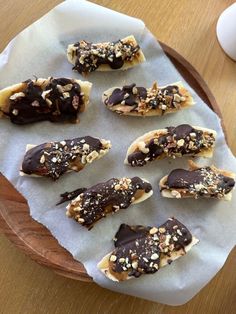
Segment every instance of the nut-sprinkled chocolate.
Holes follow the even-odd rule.
[[[84,82],[72,79],[62,78],[52,78],[44,79],[28,80],[20,84],[7,88],[13,91],[9,99],[6,99],[5,109],[3,109],[4,114],[9,117],[12,123],[17,124],[26,124],[41,121],[61,122],[63,121],[76,122],[78,119],[78,114],[84,110],[88,102],[89,92],[91,88],[91,84],[88,82]],[[15,88],[20,90],[20,92],[14,92]],[[87,95],[82,91],[86,89]]]
[[[158,227],[131,226],[122,224],[115,236],[115,243],[116,249],[104,258],[98,265],[101,271],[103,271],[106,276],[113,280],[120,281],[129,279],[133,277],[138,277],[144,274],[156,273],[161,267],[171,263],[175,259],[186,253],[198,240],[192,236],[189,230],[175,218],[169,218],[164,224]]]
[[[170,85],[163,88],[158,88],[155,82],[151,88],[137,87],[136,88],[136,84],[133,84],[119,88],[114,89],[109,97],[105,98],[105,104],[112,110],[118,111],[120,114],[127,113],[127,109],[130,112],[135,112],[140,113],[144,115],[149,111],[153,109],[160,109],[163,115],[167,109],[180,107],[181,102],[183,102],[187,99],[181,94],[177,85]],[[116,108],[112,109],[121,103],[124,107],[124,111],[122,111],[122,107],[120,105],[117,110]]]
[[[136,87],[136,84],[133,84],[125,86],[121,89],[118,88],[113,91],[111,95],[106,101],[106,105],[111,106],[113,106],[120,103],[124,100],[124,105],[130,106],[134,106],[136,107],[131,110],[136,110],[134,109],[138,107],[137,106],[141,99],[146,99],[147,95],[147,90],[143,87]]]
[[[84,74],[95,71],[102,65],[108,65],[112,69],[119,69],[124,66],[125,62],[129,62],[136,58],[137,59],[141,51],[139,46],[133,36],[130,36],[115,42],[93,43],[88,42],[84,40],[68,46],[67,55],[70,62],[74,64],[73,69],[77,71],[82,74]]]
[[[26,152],[22,165],[22,172],[29,175],[33,174],[36,175],[50,177],[54,180],[58,179],[62,175],[66,172],[71,170],[78,171],[82,170],[87,163],[91,163],[106,154],[109,150],[111,146],[110,142],[102,139],[101,140],[90,136],[86,136],[84,137],[76,138],[69,140],[65,140],[58,142],[51,142],[42,144],[34,147]]]
[[[179,198],[192,197],[196,198],[203,197],[209,197],[221,199],[231,192],[235,185],[234,174],[225,172],[225,171],[213,167],[215,166],[197,167],[193,162],[189,164],[196,168],[191,170],[180,169],[176,169],[170,172],[170,174],[162,179],[161,178],[160,185],[160,189],[164,197],[174,197]],[[227,174],[232,176],[225,175]]]
[[[131,147],[135,146],[136,147],[128,150],[127,163],[133,166],[143,166],[148,162],[159,158],[170,157],[174,158],[179,157],[186,155],[196,155],[202,152],[213,149],[215,142],[215,131],[212,130],[193,127],[187,124],[183,124],[176,127],[167,127],[166,129],[158,131],[153,131],[153,135],[150,140],[149,132],[147,136],[149,138],[145,143],[145,134],[143,141],[138,141],[131,145]]]
[[[133,203],[141,202],[152,195],[152,187],[150,183],[138,177],[134,177],[132,178],[113,178],[103,183],[99,183],[82,193],[67,206],[67,215],[74,218],[76,221],[90,229],[94,224],[96,222],[107,215],[108,213],[117,212],[118,210],[128,208]]]
[[[184,86],[181,82],[177,82],[166,86],[159,87],[155,81],[151,88],[137,87],[136,84],[133,84],[121,87],[112,87],[104,92],[102,98],[103,102],[109,110],[113,111],[121,115],[138,116],[158,116],[169,113],[172,113],[182,109],[187,108],[193,105],[194,101],[192,96],[190,93]]]

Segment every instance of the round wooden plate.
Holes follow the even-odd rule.
[[[38,263],[48,267],[61,275],[75,279],[85,281],[92,281],[82,264],[73,259],[70,253],[60,246],[55,238],[51,234],[47,228],[33,220],[29,213],[27,202],[21,194],[19,194],[11,184],[4,176],[0,174],[0,229],[14,244]],[[193,66],[174,50],[163,43],[161,43],[162,48],[174,64],[184,78],[205,102],[209,107],[221,117],[221,113],[215,99],[207,85],[197,71],[193,67]]]

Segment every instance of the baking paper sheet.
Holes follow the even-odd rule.
[[[72,71],[72,65],[66,61],[66,45],[82,39],[95,42],[116,40],[131,34],[135,35],[145,54],[147,62],[125,72],[92,73],[88,78],[93,84],[89,109],[81,115],[81,121],[79,125],[55,124],[44,122],[23,126],[12,125],[8,119],[0,120],[0,170],[28,200],[31,216],[49,229],[63,247],[70,251],[76,260],[81,261],[96,283],[109,289],[151,300],[173,305],[184,303],[194,296],[222,267],[236,240],[236,196],[229,202],[213,200],[181,200],[161,198],[158,191],[158,180],[176,167],[187,167],[187,159],[165,160],[154,162],[142,168],[132,168],[123,164],[127,148],[135,138],[150,130],[186,123],[216,129],[218,134],[215,153],[212,160],[197,159],[202,164],[212,164],[233,171],[236,167],[236,161],[226,144],[219,119],[192,90],[196,104],[193,108],[162,117],[138,118],[120,116],[106,109],[101,100],[102,92],[112,86],[121,86],[135,82],[141,86],[151,86],[154,80],[163,85],[183,79],[163,52],[155,38],[146,28],[142,21],[107,9],[88,2],[71,0],[61,4],[14,38],[0,56],[0,88],[31,78],[51,76],[81,78],[79,74]],[[157,226],[165,222],[172,215],[185,224],[200,241],[187,255],[152,275],[145,275],[140,278],[121,283],[113,283],[97,270],[96,265],[104,255],[113,249],[112,239],[121,223],[151,225]],[[121,211],[100,221],[90,232],[65,215],[65,205],[55,206],[60,193],[82,187],[87,187],[110,178],[136,175],[146,178],[153,184],[154,196],[140,204]],[[43,178],[20,177],[18,173],[27,143],[38,144],[49,141],[66,139],[88,135],[110,139],[113,146],[108,155],[77,173],[73,172],[63,176],[56,182]]]

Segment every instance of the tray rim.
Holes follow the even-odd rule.
[[[23,237],[16,233],[7,219],[4,214],[5,208],[17,204],[25,206],[26,201],[22,196],[22,199],[17,201],[6,199],[2,199],[0,196],[0,232],[4,234],[11,242],[33,260],[40,264],[49,268],[60,275],[77,280],[89,282],[93,282],[93,279],[87,273],[82,263],[74,260],[71,254],[59,245],[56,239],[51,235],[49,236],[56,241],[61,250],[58,251],[64,251],[64,253],[67,257],[69,261],[72,260],[69,264],[75,266],[70,268],[59,259],[56,261],[54,257],[53,261],[50,257],[43,254],[35,247],[26,243]],[[178,68],[178,66],[184,68],[190,75],[192,81],[195,81],[202,93],[208,106],[218,115],[221,120],[221,124],[227,142],[227,136],[221,112],[215,98],[209,88],[207,84],[195,68],[181,55],[175,50],[166,44],[159,41],[159,42],[167,56],[168,56],[174,65]],[[43,227],[47,232],[51,233],[46,227],[35,221],[29,214],[29,218],[35,223]]]

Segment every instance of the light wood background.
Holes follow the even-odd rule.
[[[111,292],[99,287],[95,284],[79,282],[61,277],[35,263],[16,249],[5,237],[0,235],[0,313],[31,313],[143,313],[188,313],[227,314],[236,313],[236,274],[235,270],[236,256],[236,249],[231,253],[225,265],[218,275],[195,297],[188,304],[178,307],[171,307],[115,293]],[[235,1],[232,0],[105,0],[98,0],[94,2],[110,8],[142,19],[157,38],[174,48],[196,67],[207,83],[215,96],[221,109],[225,123],[230,146],[234,154],[236,154],[236,125],[235,121],[236,111],[236,64],[225,55],[218,44],[215,33],[216,22],[219,15],[224,9]],[[19,32],[48,11],[61,1],[57,0],[16,0],[0,1],[0,50],[3,50],[7,43]]]

